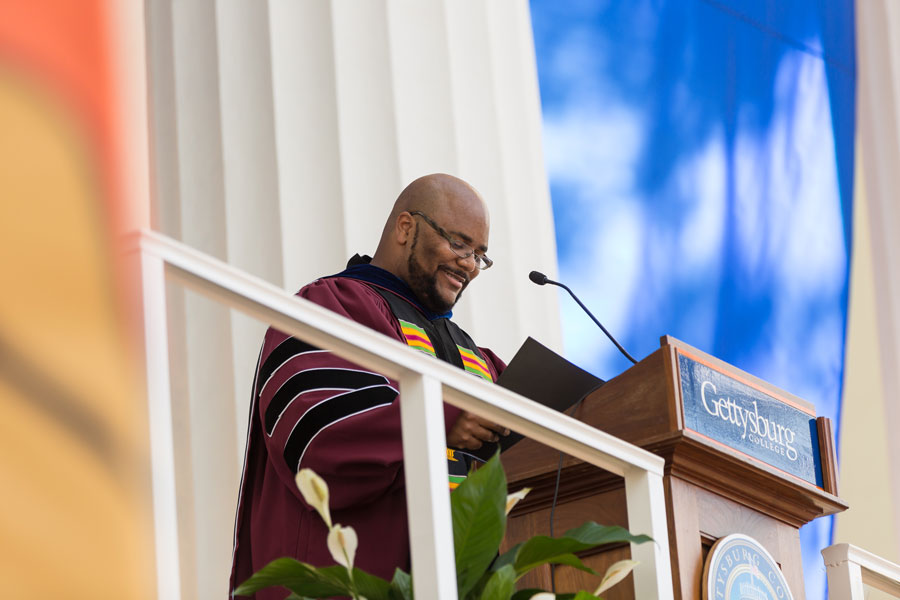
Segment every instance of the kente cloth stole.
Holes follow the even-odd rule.
[[[460,328],[447,318],[439,318],[430,322],[413,304],[389,290],[370,283],[365,282],[375,291],[386,300],[392,312],[399,322],[404,340],[410,347],[454,365],[488,381],[493,381],[489,367],[474,341]],[[464,481],[473,462],[480,462],[480,460],[470,456],[464,450],[447,448],[449,487],[451,491]]]
[[[433,357],[436,357],[435,349],[427,334],[424,329],[412,323],[398,318],[404,336],[408,345]]]

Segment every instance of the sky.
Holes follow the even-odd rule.
[[[671,335],[815,404],[817,413],[836,419],[839,414],[847,307],[852,198],[855,68],[853,3],[849,1],[799,0],[660,0],[654,1],[530,0],[544,124],[544,153],[551,189],[561,281],[571,287],[633,356],[639,359],[658,349],[660,335]],[[568,297],[560,296],[566,357],[606,380],[630,365]],[[831,542],[831,519],[819,519],[801,530],[807,597],[825,598],[825,572],[819,550]]]

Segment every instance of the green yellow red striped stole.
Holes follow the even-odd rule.
[[[447,447],[446,452],[448,461],[449,479],[449,489],[451,492],[457,488],[467,477],[464,466],[462,467],[462,473],[459,473],[460,468],[449,463],[457,463],[461,461],[455,455],[455,450]],[[457,471],[457,474],[454,474],[453,471]]]
[[[457,345],[465,370],[469,372],[480,376],[489,381],[493,381],[491,374],[485,361],[471,350],[465,348],[461,346]]]
[[[433,345],[424,329],[414,324],[404,320],[398,319],[405,339],[408,345],[433,357],[436,357],[435,351]]]

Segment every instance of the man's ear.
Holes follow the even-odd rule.
[[[403,211],[398,216],[395,223],[395,232],[396,239],[399,244],[404,245],[411,240],[414,234],[415,225],[415,221],[413,217],[409,212]]]

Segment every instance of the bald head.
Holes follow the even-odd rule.
[[[462,258],[454,254],[447,240],[427,221],[426,217],[451,237],[468,245],[481,255],[487,251],[489,231],[489,213],[485,202],[477,190],[463,180],[447,174],[432,174],[418,178],[407,186],[398,197],[386,222],[372,264],[387,270],[405,281],[429,308],[448,310],[456,300],[463,289],[479,272],[472,257]],[[461,285],[452,295],[441,288],[441,273],[460,279]],[[415,280],[422,276],[421,269],[436,280],[437,290],[417,289]],[[438,302],[431,298],[436,292],[447,302]]]
[[[478,191],[465,181],[451,175],[438,173],[424,176],[415,180],[406,187],[397,198],[384,228],[382,236],[382,242],[395,224],[400,213],[416,210],[438,217],[438,213],[446,211],[452,213],[458,210],[480,212],[485,220],[488,220],[488,211],[485,203]]]

